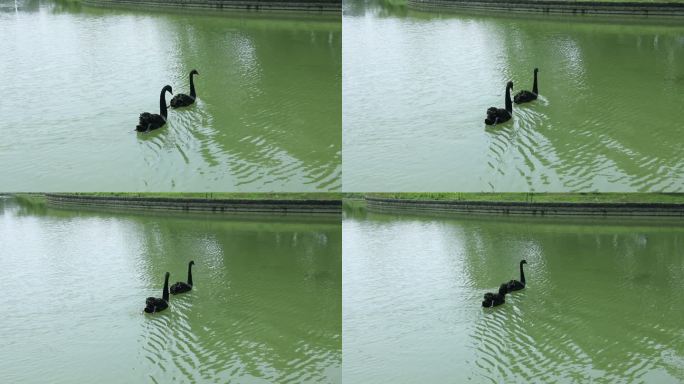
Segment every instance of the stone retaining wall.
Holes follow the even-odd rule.
[[[342,200],[269,200],[207,199],[159,198],[94,196],[61,194],[46,194],[47,205],[51,207],[113,209],[160,211],[175,211],[224,214],[260,214],[264,215],[283,214],[328,215],[341,215]]]
[[[187,11],[256,12],[299,12],[329,14],[341,14],[341,0],[82,0],[82,4],[88,6],[114,8],[133,8],[156,9],[164,8],[173,9],[180,9]]]
[[[447,214],[480,214],[542,216],[614,216],[647,217],[677,217],[684,218],[684,204],[658,204],[624,203],[609,204],[603,203],[549,203],[493,202],[453,201],[422,200],[383,199],[366,197],[368,212],[417,212]]]
[[[424,10],[449,10],[496,11],[531,13],[546,13],[583,15],[587,14],[600,15],[626,15],[649,16],[684,16],[684,3],[645,3],[623,2],[584,2],[562,1],[539,1],[521,0],[515,1],[489,0],[408,0],[408,5],[413,8]]]

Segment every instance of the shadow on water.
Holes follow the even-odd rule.
[[[507,295],[507,305],[491,312],[485,311],[470,339],[480,355],[474,363],[484,372],[490,372],[486,379],[497,382],[511,376],[530,381],[576,380],[589,381],[601,378],[642,380],[648,372],[663,369],[662,364],[651,359],[669,348],[660,341],[675,337],[678,332],[674,328],[655,330],[653,326],[674,315],[673,294],[680,287],[684,274],[680,271],[672,276],[670,261],[652,259],[671,258],[684,244],[684,237],[654,234],[649,227],[630,231],[604,229],[591,226],[580,231],[562,227],[554,231],[553,242],[535,240],[535,233],[541,228],[490,232],[483,238],[484,231],[476,230],[464,233],[469,255],[489,255],[485,264],[478,256],[470,259],[475,276],[491,274],[491,265],[515,264],[497,256],[509,253],[529,261],[527,277],[530,281],[527,290]],[[640,319],[644,306],[660,312],[647,323]],[[548,255],[566,253],[573,249],[572,256],[565,258],[553,258]],[[574,277],[564,271],[576,271],[586,277]],[[600,255],[611,255],[608,260],[597,259]],[[576,245],[585,243],[588,247],[580,248]],[[623,300],[626,294],[631,298],[627,301]]]
[[[377,17],[405,17],[415,13],[415,11],[411,11],[408,6],[406,0],[367,0],[365,1],[343,1],[343,14],[346,16],[361,16],[370,13]]]
[[[32,65],[30,71],[23,71],[7,91],[21,83],[28,99],[3,105],[3,115],[17,110],[22,105],[31,105],[30,112],[45,117],[31,123],[42,129],[49,125],[57,128],[35,135],[41,143],[33,146],[47,163],[57,166],[65,161],[53,143],[65,141],[74,148],[80,162],[60,167],[69,170],[59,179],[48,181],[53,176],[45,175],[41,190],[65,190],[57,185],[80,172],[98,175],[89,182],[99,185],[98,190],[109,183],[107,175],[122,167],[130,170],[135,189],[158,189],[155,185],[179,190],[202,189],[220,185],[252,190],[267,189],[293,190],[292,185],[303,185],[312,190],[335,190],[341,188],[341,121],[329,117],[341,114],[341,31],[340,22],[307,18],[247,18],[133,10],[114,10],[39,2],[35,13],[46,14],[47,22],[56,32],[42,39],[46,47],[36,53],[46,65]],[[144,111],[158,113],[158,97],[160,85],[171,84],[175,92],[189,92],[188,72],[195,68],[201,74],[195,78],[198,97],[196,105],[178,110],[169,109],[169,122],[159,130],[174,134],[139,136],[139,140],[127,135],[137,122],[138,114]],[[8,29],[34,28],[39,16],[30,14],[14,18],[8,14]],[[29,85],[40,83],[48,103],[32,103]],[[66,106],[50,90],[61,89],[67,92],[69,87],[80,90]],[[8,41],[6,47],[32,45],[36,37],[21,33],[19,41]],[[6,172],[18,172],[28,166],[16,150],[4,154],[15,159],[15,169]],[[10,67],[25,65],[27,52],[20,49],[9,62]],[[26,180],[17,180],[18,189],[33,190]],[[93,164],[103,164],[96,172],[89,172]],[[8,127],[15,123],[13,114],[7,121]],[[64,35],[65,39],[53,41],[55,35]],[[131,30],[145,31],[136,37]],[[138,56],[147,57],[144,61],[134,60]],[[8,148],[18,148],[13,143],[7,143]],[[60,51],[49,48],[60,44]],[[108,69],[101,63],[111,63]],[[84,186],[79,190],[93,190]]]
[[[671,191],[680,189],[684,164],[679,160],[680,144],[669,139],[683,133],[665,117],[681,103],[682,52],[681,25],[661,19],[612,19],[534,15],[481,15],[465,13],[428,13],[409,10],[407,14],[395,13],[381,2],[352,2],[345,16],[347,58],[345,67],[350,79],[344,90],[349,97],[345,107],[345,130],[351,150],[345,150],[348,184],[353,190],[381,190],[375,183],[406,191],[455,189],[473,191],[491,190],[580,191]],[[515,107],[513,120],[493,129],[483,127],[484,111],[491,106],[502,107],[505,82],[514,81],[514,92],[532,87],[532,68],[539,67],[540,100]],[[481,176],[475,178],[470,174],[443,166],[454,163]],[[408,103],[419,103],[418,108],[397,108]],[[386,35],[376,33],[383,28],[393,32]],[[399,157],[393,148],[404,148]],[[429,53],[430,63],[422,59]]]
[[[516,24],[528,24],[525,20],[503,22],[490,30],[499,49],[504,51],[506,63],[502,71],[501,84],[507,79],[514,79],[516,90],[531,89],[532,77],[529,57],[520,56],[519,52],[537,52],[538,60],[532,65],[540,68],[540,99],[534,102],[514,106],[513,126],[516,132],[514,136],[506,135],[490,142],[490,159],[488,163],[495,175],[494,180],[512,174],[524,177],[529,190],[543,190],[561,184],[564,190],[587,191],[614,183],[625,184],[637,190],[651,189],[668,190],[674,187],[669,166],[665,170],[660,160],[664,153],[653,153],[651,141],[668,141],[658,130],[650,132],[655,136],[643,141],[643,135],[624,135],[624,125],[641,126],[648,125],[650,116],[665,114],[662,103],[646,100],[637,108],[629,108],[614,102],[615,96],[611,84],[622,75],[612,74],[606,76],[605,63],[591,59],[597,51],[604,49],[604,35],[591,34],[597,29],[611,34],[624,32],[625,27],[619,24],[581,23],[574,26],[579,35],[549,34],[541,39],[535,35],[543,33],[543,28],[519,28]],[[672,60],[671,52],[681,45],[674,36],[654,28],[654,36],[645,37],[641,34],[622,34],[617,45],[612,44],[610,63],[629,59],[635,49],[644,55],[656,59],[646,67],[662,73],[665,88],[673,81],[665,74],[677,72],[678,60]],[[626,90],[631,101],[641,99],[642,89]],[[562,96],[559,85],[564,83],[571,88],[574,96]],[[631,71],[625,71],[625,85],[630,83]],[[599,114],[590,114],[595,105],[602,106]],[[502,171],[501,163],[515,168]],[[588,118],[578,121],[577,116],[585,113]],[[653,95],[655,101],[668,98]],[[551,20],[541,23],[549,25],[558,21]],[[650,176],[634,178],[634,173]],[[564,121],[577,121],[569,127]],[[684,166],[677,164],[672,167],[682,170]],[[501,183],[497,183],[496,191],[502,188]],[[665,153],[676,149],[672,146]],[[509,154],[504,160],[502,153]],[[643,110],[651,112],[644,116]],[[612,171],[614,175],[606,177]]]
[[[30,12],[34,12],[38,11],[41,5],[41,0],[18,0],[14,1],[5,1],[0,3],[0,13],[7,13]]]
[[[361,199],[343,199],[343,217],[353,217],[358,219],[363,218],[367,216],[366,202]]]
[[[329,232],[316,232],[280,230],[254,232],[244,229],[218,237],[216,230],[201,229],[196,233],[188,227],[148,226],[141,228],[148,257],[147,263],[150,277],[164,273],[158,266],[171,263],[180,265],[191,257],[197,263],[194,272],[195,287],[190,293],[171,297],[171,311],[166,311],[173,325],[165,330],[173,336],[167,339],[168,353],[163,353],[165,346],[153,337],[141,338],[147,359],[158,362],[161,354],[165,355],[161,361],[167,370],[170,364],[187,379],[196,380],[241,378],[248,380],[260,377],[269,381],[323,380],[326,376],[319,368],[336,362],[339,357],[335,351],[340,345],[340,322],[333,317],[342,311],[331,295],[339,294],[340,271],[334,268],[340,256],[320,257],[321,249],[340,246],[340,236]],[[152,376],[163,382],[170,374],[160,367]],[[186,280],[181,268],[176,268],[171,281]],[[312,321],[319,325],[310,329]]]
[[[60,244],[51,246],[49,255],[24,247],[21,261],[56,257],[69,261],[55,270],[50,266],[43,272],[49,280],[62,277],[63,270],[72,270],[72,278],[61,284],[62,291],[74,293],[73,300],[61,304],[70,308],[95,299],[78,293],[91,283],[93,272],[100,277],[99,287],[109,293],[111,313],[90,313],[88,327],[75,326],[69,331],[82,338],[87,334],[92,343],[110,348],[116,357],[132,350],[135,364],[126,367],[122,377],[141,375],[154,382],[186,381],[293,382],[341,382],[341,233],[339,220],[270,218],[264,217],[246,219],[215,215],[111,213],[100,211],[46,209],[29,213],[32,205],[12,198],[0,197],[2,223],[14,222],[12,229],[33,240],[32,245],[49,243],[48,238],[60,238]],[[171,272],[170,284],[187,279],[187,262],[195,260],[193,291],[171,297],[168,310],[152,315],[143,313],[144,299],[149,296],[160,297],[164,272]],[[89,376],[100,363],[101,350],[82,358],[89,366],[80,370],[55,372],[57,378],[80,372]],[[112,347],[104,338],[122,333],[128,338]],[[44,308],[31,324],[37,325],[54,315]],[[11,242],[9,251],[10,259],[14,263],[18,245]],[[116,372],[126,360],[121,358],[110,361]],[[115,329],[106,332],[98,328],[111,323]],[[31,377],[31,370],[25,370],[21,377]],[[32,287],[27,292],[34,292],[41,287]]]
[[[341,58],[335,48],[339,43],[340,34],[332,32],[303,30],[288,31],[275,35],[268,30],[254,29],[246,31],[242,28],[217,29],[213,23],[189,26],[179,23],[172,35],[176,37],[174,44],[182,59],[195,57],[199,51],[212,53],[203,64],[184,59],[174,83],[186,84],[189,70],[196,67],[224,68],[225,72],[209,88],[200,74],[196,81],[203,102],[199,113],[183,111],[188,118],[180,124],[184,127],[194,127],[195,133],[191,137],[205,162],[233,175],[238,186],[252,183],[263,176],[265,168],[274,182],[287,181],[303,171],[310,176],[303,183],[326,189],[333,187],[339,182],[339,162],[330,159],[339,160],[339,134],[326,129],[326,134],[310,135],[310,127],[325,127],[321,112],[338,113],[334,107],[319,105],[323,110],[311,115],[308,103],[291,97],[295,89],[304,90],[316,88],[319,80],[326,81],[317,75],[317,69],[325,62],[339,62]],[[279,61],[282,67],[296,66],[310,73],[309,79],[293,81],[274,74],[264,65],[272,60]],[[268,51],[268,47],[286,46],[292,41],[307,41],[307,47],[296,47],[284,62],[279,54]],[[317,46],[316,52],[326,52],[326,57],[316,57],[308,54],[312,44]],[[339,82],[329,82],[331,87],[331,94],[339,94]],[[320,161],[320,151],[330,154],[324,161]],[[212,35],[215,39],[201,39],[200,35]]]
[[[348,310],[384,332],[367,341],[358,330],[346,328],[345,360],[358,365],[348,370],[349,375],[394,375],[397,369],[412,378],[411,361],[424,361],[432,379],[485,382],[518,381],[531,382],[620,381],[676,382],[683,377],[684,346],[678,314],[684,302],[680,294],[684,278],[684,264],[680,256],[684,246],[684,233],[675,220],[614,220],[486,217],[439,218],[419,215],[406,216],[371,213],[358,218],[351,215],[345,218],[345,238],[355,243],[345,255],[345,270],[375,277],[366,282],[355,280],[360,287],[344,287],[358,296],[345,301]],[[480,304],[484,292],[492,291],[502,282],[519,278],[516,267],[519,259],[526,259],[527,288],[506,296],[506,303],[500,307],[483,309]],[[365,352],[391,349],[417,339],[429,344],[436,355],[421,356],[420,345],[387,362],[380,372],[354,357]],[[384,299],[379,294],[363,293],[378,280],[386,284],[399,276],[400,280],[393,285]],[[422,313],[405,311],[420,298]],[[373,260],[395,260],[391,267]],[[373,308],[389,311],[380,317]],[[432,278],[424,275],[425,270],[432,271]]]

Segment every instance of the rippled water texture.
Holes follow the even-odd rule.
[[[385,2],[346,1],[343,19],[343,103],[344,189],[351,191],[615,191],[684,191],[683,123],[676,115],[684,103],[684,27],[677,21],[635,19],[618,21],[583,17],[498,16],[420,13]],[[504,107],[505,82],[512,79],[515,91],[532,88],[532,68],[539,67],[540,100],[515,109],[512,121],[487,129],[483,121],[488,106]]]
[[[51,382],[56,383],[96,382],[217,383],[313,382],[318,383],[340,383],[341,377],[341,233],[339,221],[241,221],[217,218],[131,215],[47,210],[0,198],[0,260],[4,268],[0,324],[0,375],[5,383]],[[193,292],[171,297],[169,310],[153,315],[142,314],[146,296],[161,297],[164,272],[171,272],[171,283],[186,279],[187,261],[195,260]]]
[[[341,32],[340,22],[272,18],[250,19],[144,11],[114,11],[68,5],[74,3],[21,0],[16,10],[12,1],[0,4],[0,71],[4,75],[0,87],[0,183],[5,190],[70,191],[214,190],[251,191],[339,190],[341,186]],[[163,85],[170,84],[175,92],[189,93],[188,72],[195,67],[200,73],[195,82],[199,99],[194,107],[170,111],[168,125],[147,135],[134,132],[141,111],[159,113],[159,94]]]
[[[638,221],[620,224],[608,221],[556,221],[552,219],[506,219],[502,217],[450,219],[370,214],[366,217],[354,215],[343,220],[343,307],[344,359],[343,376],[348,382],[425,383],[587,383],[681,383],[684,379],[684,329],[681,324],[684,313],[684,230],[679,225]],[[482,294],[495,290],[501,282],[519,278],[518,263],[520,259],[527,259],[527,288],[507,296],[505,305],[491,309],[481,309]]]

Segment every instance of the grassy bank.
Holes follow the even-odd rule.
[[[19,193],[10,195],[22,202],[32,204],[46,204],[46,199],[44,194],[38,193]]]
[[[299,200],[338,200],[342,197],[341,193],[229,193],[225,192],[215,193],[160,193],[156,192],[152,193],[104,192],[97,193],[70,193],[67,195],[86,196],[109,197],[130,197],[153,198],[201,199],[214,200],[280,200],[284,201]]]
[[[544,14],[551,14],[605,16],[613,17],[618,16],[661,17],[684,17],[684,0],[539,0],[412,0],[408,0],[408,7],[429,11],[455,10],[459,11],[486,12],[494,11],[498,12]]]
[[[415,200],[466,201],[489,202],[516,202],[539,203],[627,203],[670,204],[674,203],[684,204],[684,193],[376,193],[365,195],[370,197]]]

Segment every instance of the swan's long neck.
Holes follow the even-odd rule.
[[[525,278],[523,270],[523,263],[520,263],[520,279],[521,283],[525,284]]]
[[[192,271],[192,264],[189,264],[188,269],[188,276],[187,281],[188,279],[188,285],[192,286],[193,285],[192,274],[191,269]]]
[[[193,99],[196,98],[196,94],[195,90],[193,76],[194,78],[194,73],[191,73],[190,76],[190,95]]]
[[[163,289],[163,294],[162,296],[163,300],[168,302],[169,298],[169,290],[168,288],[169,276],[168,274],[165,278],[165,281]]]
[[[160,98],[160,114],[165,120],[167,117],[167,107],[165,97],[166,89],[164,89],[161,91]]]
[[[512,113],[512,104],[510,96],[510,86],[507,86],[506,90],[505,99],[505,109],[510,113]]]
[[[537,76],[537,72],[534,72],[534,76],[533,87],[532,92],[536,94],[538,94],[538,89]]]

